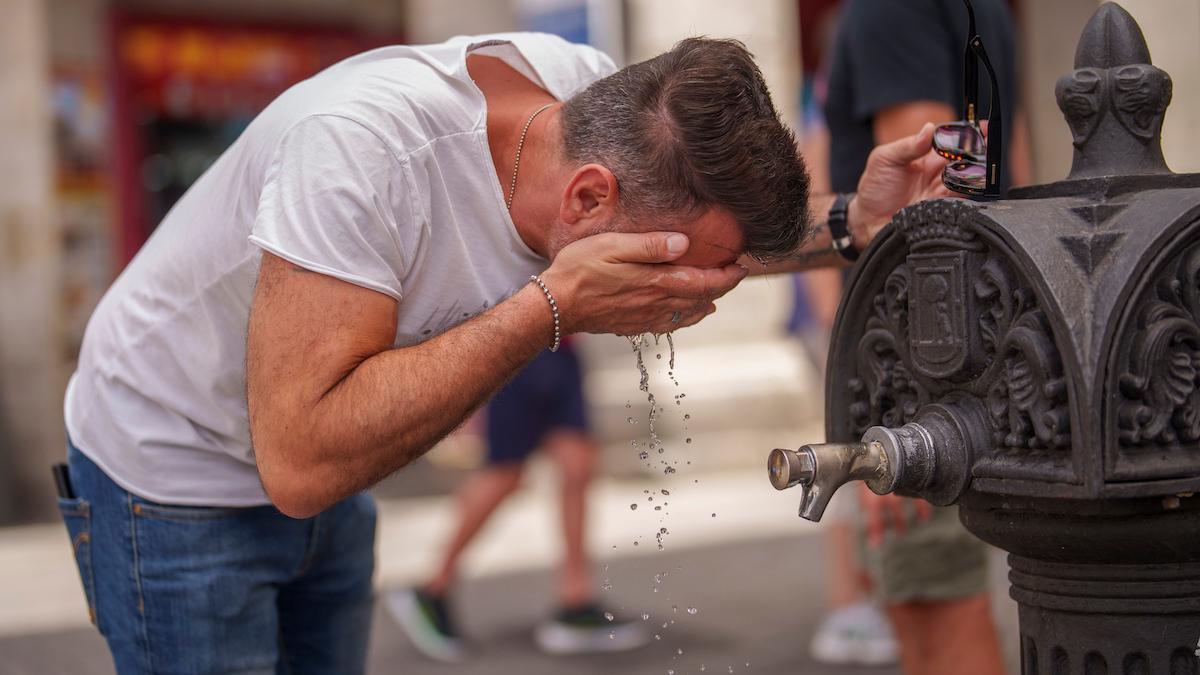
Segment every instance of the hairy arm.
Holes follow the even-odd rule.
[[[553,341],[553,311],[539,288],[530,284],[492,309],[423,343],[393,349],[398,303],[389,296],[298,267],[264,251],[250,316],[247,349],[247,392],[251,432],[260,478],[270,499],[285,515],[310,517],[411,462],[457,426],[515,372]],[[605,234],[585,238],[564,248],[541,277],[557,298],[563,335],[578,332],[632,334],[676,330],[696,323],[716,309],[712,301],[732,289],[747,273],[736,264],[708,270],[668,264],[687,252],[687,237],[679,233]]]
[[[411,462],[456,427],[513,373],[546,346],[553,332],[551,312],[539,289],[529,286],[493,309],[433,339],[412,347],[393,349],[398,303],[388,296],[324,275],[310,272],[265,252],[248,325],[247,388],[251,429],[260,475],[268,495],[281,511],[294,517],[309,517]]]

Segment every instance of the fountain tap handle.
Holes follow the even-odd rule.
[[[815,522],[820,520],[834,493],[842,485],[852,480],[867,480],[873,489],[880,483],[891,484],[890,462],[883,446],[875,442],[835,443],[806,445],[796,450],[776,449],[771,452],[768,462],[769,475],[773,486],[780,490],[799,485],[802,491],[799,513],[801,517]]]

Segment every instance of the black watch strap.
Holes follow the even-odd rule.
[[[854,245],[853,237],[848,228],[848,207],[851,200],[855,197],[855,193],[840,193],[836,196],[835,201],[828,214],[827,222],[831,235],[833,249],[839,253],[843,258],[854,263],[859,258],[860,252]]]

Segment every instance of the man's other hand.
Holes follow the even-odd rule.
[[[560,311],[563,334],[582,332],[634,335],[646,332],[665,333],[695,324],[715,310],[713,302],[736,286],[748,274],[745,267],[735,264],[709,269],[670,264],[688,250],[689,238],[681,233],[652,232],[648,233],[605,233],[583,238],[563,248],[542,278],[555,297]]]
[[[897,211],[906,206],[927,199],[950,196],[951,192],[942,184],[942,174],[946,161],[932,150],[932,142],[935,126],[927,122],[918,133],[878,146],[872,151],[858,185],[856,198],[851,202],[848,221],[857,247],[863,249]]]

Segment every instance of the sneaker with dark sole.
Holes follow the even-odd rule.
[[[535,641],[543,651],[553,654],[574,654],[623,651],[633,649],[648,643],[649,635],[640,625],[616,617],[593,603],[577,608],[563,609],[552,619],[539,625],[535,630]]]
[[[385,606],[416,648],[424,655],[435,660],[452,663],[464,661],[467,656],[467,651],[456,629],[445,598],[433,596],[419,589],[408,589],[387,594]]]

